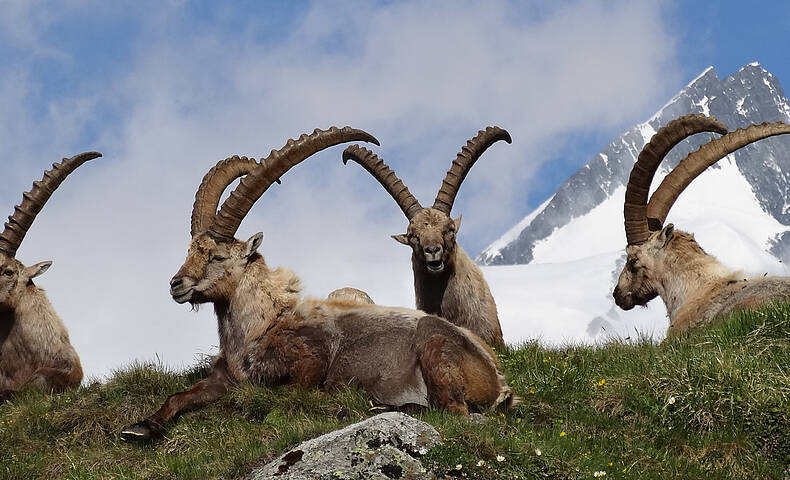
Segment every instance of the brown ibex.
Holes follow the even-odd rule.
[[[70,173],[84,163],[102,155],[96,152],[86,152],[54,164],[52,169],[45,172],[42,180],[34,183],[30,192],[25,192],[21,203],[10,217],[0,238],[0,402],[9,398],[21,388],[29,386],[57,392],[79,385],[82,379],[83,373],[78,355],[70,343],[67,329],[49,301],[44,291],[32,283],[34,278],[44,273],[52,265],[50,260],[27,267],[14,257],[33,222],[49,198]]]
[[[627,260],[613,293],[616,304],[625,310],[645,304],[657,296],[661,297],[666,306],[670,322],[667,335],[695,326],[709,323],[718,315],[737,309],[752,309],[770,301],[790,298],[790,279],[782,277],[762,277],[746,280],[741,273],[730,270],[702,249],[691,234],[674,229],[673,224],[664,225],[667,214],[682,191],[705,169],[727,155],[755,141],[772,136],[790,133],[790,126],[779,122],[771,124],[765,123],[727,133],[727,127],[713,117],[698,115],[687,115],[671,122],[657,132],[641,152],[629,178],[624,206],[625,228],[628,244],[626,248]],[[712,140],[684,158],[665,178],[648,201],[649,188],[656,170],[667,153],[684,138],[700,132],[714,132],[724,135]]]
[[[255,202],[275,180],[314,153],[333,145],[354,140],[378,143],[371,135],[359,130],[333,128],[290,140],[283,149],[276,151],[244,177],[216,214],[219,195],[246,167],[228,168],[228,161],[207,174],[196,196],[192,228],[193,237],[185,263],[171,280],[171,295],[177,303],[213,303],[218,322],[220,352],[214,359],[209,376],[187,390],[170,396],[159,410],[145,420],[124,429],[121,434],[126,440],[143,440],[164,434],[166,424],[184,411],[200,407],[222,396],[234,383],[248,381],[261,386],[288,384],[325,388],[354,384],[366,390],[378,403],[394,406],[432,404],[466,413],[469,404],[488,408],[513,404],[514,398],[501,373],[495,356],[477,336],[440,318],[411,309],[365,305],[355,301],[300,299],[301,282],[290,269],[270,269],[258,251],[264,236],[259,232],[245,242],[234,239],[238,227]]]
[[[456,242],[457,233],[460,227],[461,216],[454,220],[449,216],[459,188],[471,168],[480,156],[494,143],[501,140],[511,143],[511,138],[508,132],[498,127],[488,127],[468,142],[458,154],[446,176],[431,208],[423,208],[393,171],[374,153],[357,145],[350,146],[343,153],[344,164],[350,159],[358,163],[376,179],[393,198],[405,215],[409,223],[406,234],[392,235],[395,240],[412,248],[412,265],[414,276],[416,307],[428,313],[440,316],[458,326],[469,329],[492,346],[505,346],[494,299],[480,269]]]

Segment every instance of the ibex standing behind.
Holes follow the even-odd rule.
[[[626,193],[624,212],[627,241],[627,260],[613,293],[616,304],[625,310],[644,304],[659,295],[665,303],[670,321],[668,334],[711,322],[715,316],[735,310],[754,308],[773,300],[790,298],[790,279],[782,277],[762,277],[746,280],[741,273],[730,270],[702,249],[691,234],[675,230],[673,224],[663,225],[667,214],[682,191],[705,169],[727,155],[755,141],[772,136],[790,133],[790,126],[780,123],[755,125],[727,133],[727,127],[714,118],[700,115],[688,115],[677,119],[660,129],[643,149],[631,173]],[[667,175],[648,202],[648,193],[654,174],[666,154],[685,137],[702,132],[713,132],[725,135],[714,139],[686,157]]]
[[[405,215],[409,222],[406,234],[392,235],[395,240],[412,248],[412,264],[414,275],[416,306],[420,310],[443,317],[458,326],[467,328],[492,346],[505,346],[494,299],[480,269],[455,241],[462,217],[453,220],[450,215],[454,201],[460,186],[470,169],[486,149],[499,140],[512,141],[508,132],[498,127],[488,127],[468,142],[458,154],[446,176],[432,208],[423,208],[393,171],[374,153],[357,145],[350,146],[343,153],[344,164],[350,159],[358,163],[376,179],[393,198]]]
[[[216,206],[223,190],[253,164],[248,162],[235,168],[233,159],[223,161],[207,174],[197,194],[192,219],[192,239],[186,261],[171,281],[171,295],[177,303],[213,303],[218,320],[220,349],[208,377],[183,392],[170,396],[159,410],[145,420],[122,430],[122,439],[143,440],[162,434],[167,423],[183,411],[198,408],[222,396],[235,382],[248,381],[258,385],[294,384],[325,388],[355,384],[367,391],[379,403],[396,406],[429,403],[466,413],[469,404],[490,408],[514,403],[513,391],[506,385],[493,352],[471,332],[417,310],[369,305],[344,299],[332,300],[300,299],[301,283],[292,271],[280,268],[271,270],[257,251],[263,240],[260,232],[245,242],[233,238],[244,217],[269,186],[292,167],[324,148],[347,141],[377,141],[361,130],[332,128],[290,141],[247,174],[216,214]]]
[[[33,222],[49,198],[68,175],[85,162],[101,156],[98,152],[86,152],[53,165],[40,182],[35,182],[30,192],[25,192],[21,203],[10,217],[0,238],[0,401],[8,398],[21,388],[27,386],[37,387],[57,392],[79,385],[83,375],[79,357],[70,343],[67,330],[63,322],[53,308],[43,290],[34,285],[33,278],[42,274],[52,265],[50,260],[27,267],[15,258],[16,253]]]

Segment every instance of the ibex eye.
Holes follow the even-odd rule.
[[[209,260],[212,261],[222,261],[226,259],[225,257],[219,256],[214,256]]]
[[[636,264],[637,260],[635,259],[630,259],[629,261],[628,259],[627,266],[628,270],[633,273],[636,271]]]
[[[6,276],[12,276],[14,272],[11,270],[7,270],[2,273]]]

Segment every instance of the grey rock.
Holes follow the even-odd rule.
[[[366,420],[302,443],[268,464],[252,472],[247,480],[279,479],[302,480],[324,479],[328,480],[345,479],[434,479],[434,475],[423,467],[420,459],[428,450],[441,442],[441,435],[430,425],[400,412],[389,412],[372,417]]]
[[[482,425],[487,424],[490,420],[489,418],[479,413],[472,413],[466,417],[465,417],[468,422],[472,424]]]
[[[485,250],[476,258],[477,262],[486,265],[527,264],[533,260],[533,247],[540,241],[575,218],[586,214],[612,195],[617,188],[626,184],[632,167],[641,149],[655,131],[677,117],[691,113],[714,115],[732,130],[754,124],[779,121],[790,122],[790,105],[776,77],[756,63],[751,63],[721,81],[713,68],[708,69],[672,99],[648,121],[630,128],[615,139],[583,167],[573,174],[546,205],[513,241],[498,251]],[[790,137],[786,135],[763,140],[734,152],[735,163],[750,184],[762,208],[781,223],[790,226]],[[661,168],[665,169],[675,167],[680,159],[712,138],[713,134],[700,134],[685,140],[670,152]],[[781,233],[772,244],[771,253],[782,259],[790,257],[790,237]]]

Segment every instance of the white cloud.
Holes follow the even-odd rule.
[[[635,122],[664,97],[677,72],[676,48],[658,4],[641,2],[569,2],[533,13],[522,2],[446,2],[316,3],[297,20],[293,30],[274,42],[258,43],[254,19],[234,32],[202,22],[199,30],[173,26],[190,5],[151,6],[132,13],[141,28],[131,41],[132,61],[113,71],[91,76],[91,88],[64,98],[48,98],[45,113],[31,113],[25,103],[41,72],[27,72],[21,81],[0,83],[0,103],[22,111],[0,111],[0,125],[9,128],[21,149],[2,145],[0,153],[29,154],[30,161],[14,163],[12,173],[26,189],[50,161],[80,150],[97,149],[105,154],[70,177],[39,217],[19,255],[27,263],[52,258],[56,264],[40,281],[65,320],[89,374],[103,374],[136,358],[152,358],[156,352],[169,363],[191,362],[195,353],[217,343],[211,308],[195,314],[169,300],[166,284],[186,254],[192,198],[201,177],[217,160],[233,154],[259,156],[312,128],[346,124],[372,132],[382,143],[378,151],[425,205],[430,205],[446,171],[459,148],[482,127],[494,123],[510,130],[515,143],[495,145],[473,170],[461,190],[454,213],[464,213],[461,243],[483,246],[525,214],[524,190],[541,164],[551,159],[556,143],[578,131],[615,134],[622,124]],[[340,163],[341,147],[336,147],[297,167],[260,200],[238,233],[242,239],[261,229],[267,234],[262,251],[271,265],[288,265],[303,277],[310,293],[323,296],[337,286],[352,285],[368,290],[379,304],[413,305],[408,249],[388,238],[407,224],[394,203],[362,168]],[[18,183],[0,190],[0,198],[9,212],[21,193]],[[88,124],[99,131],[95,145],[74,144]],[[46,37],[33,30],[31,44],[48,49]]]

